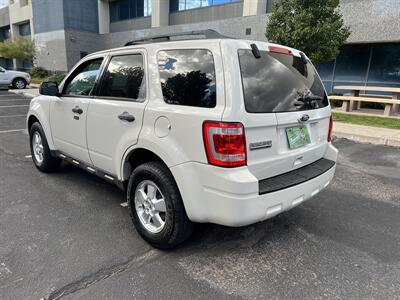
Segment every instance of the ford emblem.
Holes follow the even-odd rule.
[[[310,119],[309,115],[305,114],[299,119],[299,122],[305,122],[309,120]]]

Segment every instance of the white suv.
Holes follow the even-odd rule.
[[[24,72],[9,70],[7,70],[2,67],[0,67],[0,85],[3,86],[11,86],[16,89],[25,89],[27,85],[29,85],[31,81],[31,77],[28,73]]]
[[[337,151],[331,143],[332,118],[330,106],[322,83],[313,65],[304,54],[294,49],[269,43],[226,38],[210,31],[188,33],[178,36],[159,37],[129,43],[125,47],[91,54],[78,63],[60,85],[49,82],[41,86],[41,96],[32,100],[27,120],[33,161],[39,170],[49,172],[58,170],[62,159],[116,184],[126,191],[130,213],[137,230],[151,244],[160,248],[170,248],[184,241],[192,231],[193,223],[211,222],[228,226],[241,226],[262,221],[290,209],[314,196],[327,186],[334,176]]]

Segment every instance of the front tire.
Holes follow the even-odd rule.
[[[25,79],[21,78],[18,78],[14,79],[12,84],[13,88],[18,89],[25,89],[27,85],[27,81]]]
[[[137,167],[131,174],[128,185],[127,198],[130,214],[137,231],[145,240],[155,247],[162,249],[173,248],[187,239],[193,231],[193,224],[188,218],[185,211],[179,190],[170,171],[165,165],[160,162],[148,162]]]
[[[30,141],[30,147],[32,159],[36,167],[41,171],[47,173],[54,172],[58,170],[61,164],[62,160],[58,158],[52,156],[48,145],[47,140],[42,127],[39,122],[35,122],[31,127],[29,131]]]

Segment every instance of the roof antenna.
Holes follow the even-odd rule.
[[[260,57],[261,59],[261,55],[259,50],[256,44],[255,45],[254,43],[250,45],[252,50],[252,52],[255,58],[259,59]]]

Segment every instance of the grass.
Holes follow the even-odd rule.
[[[349,115],[350,114],[336,113],[337,112],[333,113],[333,120],[339,122],[349,123],[353,124],[371,126],[376,127],[380,127],[392,129],[399,129],[400,131],[400,119],[396,119],[380,117],[367,116]]]

